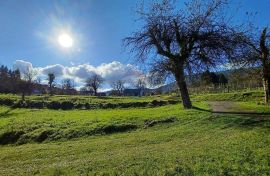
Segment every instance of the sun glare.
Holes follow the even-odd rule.
[[[58,42],[61,46],[65,48],[69,48],[73,46],[73,40],[71,36],[67,34],[63,33],[59,35],[58,38]]]

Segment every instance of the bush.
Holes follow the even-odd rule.
[[[158,101],[159,100],[154,100],[150,103],[154,106],[160,106],[168,104],[167,103],[167,102],[162,100]]]
[[[32,108],[43,109],[45,106],[46,108],[45,103],[46,102],[40,101],[27,101],[26,104],[27,109],[28,108]]]
[[[91,109],[91,107],[89,103],[85,103],[84,105],[85,109]]]
[[[47,107],[49,109],[61,109],[61,103],[57,101],[53,101],[49,103],[48,102]]]
[[[75,105],[75,109],[84,109],[85,107],[85,105],[81,103],[79,103]]]
[[[74,108],[74,103],[73,103],[69,101],[64,101],[66,102],[62,102],[61,105],[61,109],[65,110],[69,110]]]
[[[15,108],[26,108],[27,107],[27,103],[24,101],[21,100],[17,102],[12,106]]]

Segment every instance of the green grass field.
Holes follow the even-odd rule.
[[[179,104],[156,107],[77,110],[21,109],[14,109],[0,105],[0,175],[152,175],[269,175],[270,171],[270,114],[270,106],[257,104],[263,100],[262,93],[258,92],[244,93],[195,95],[191,96],[197,109],[185,110]],[[209,112],[210,108],[205,100],[236,101],[237,110],[246,109],[263,115],[215,114]],[[117,98],[110,97],[105,101],[112,101],[119,98],[119,101],[151,101],[158,97],[142,97],[138,98],[132,97]],[[104,98],[82,97],[78,96],[79,101],[104,101]],[[64,98],[68,100],[76,97],[60,96],[53,96],[54,101]],[[176,99],[178,96],[159,96],[160,99]],[[0,97],[6,97],[12,95],[1,95]],[[29,99],[34,99],[39,96],[33,96]],[[13,96],[16,100],[18,97]]]

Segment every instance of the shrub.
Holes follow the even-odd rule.
[[[45,107],[45,102],[41,101],[27,101],[26,103],[26,107],[29,108],[34,108],[41,109]]]
[[[49,103],[48,102],[47,107],[49,109],[61,109],[61,103],[57,101],[53,101]]]
[[[74,106],[76,110],[77,109],[84,109],[85,107],[86,106],[82,103],[79,103]]]
[[[17,102],[12,106],[15,108],[26,108],[27,107],[27,103],[24,101],[21,100]]]
[[[74,108],[74,103],[73,103],[69,101],[64,101],[66,102],[62,102],[61,105],[61,109],[65,110],[69,110]]]
[[[161,106],[167,104],[167,102],[162,100],[158,101],[159,100],[154,100],[150,103],[154,106]]]
[[[91,107],[89,103],[85,103],[84,105],[85,109],[91,109]]]

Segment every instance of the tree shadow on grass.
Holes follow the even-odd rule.
[[[230,114],[234,115],[232,114],[239,115],[248,115],[255,116],[253,115],[264,116],[269,116],[270,118],[270,113],[266,112],[261,112],[263,113],[257,112],[249,112],[241,111],[243,112],[239,111],[214,111],[207,109],[200,108],[195,106],[193,106],[193,109],[206,112],[210,112],[216,114]]]
[[[259,127],[263,128],[270,129],[270,113],[266,113],[248,112],[227,112],[212,111],[207,109],[203,109],[198,107],[193,107],[193,109],[194,109],[205,112],[209,112],[213,114],[212,116],[203,120],[202,123],[207,123],[207,124],[211,123],[215,123],[217,125],[222,127],[222,129],[233,127],[250,128]]]

